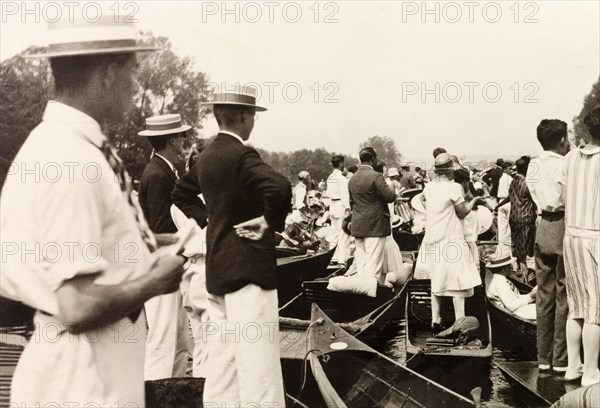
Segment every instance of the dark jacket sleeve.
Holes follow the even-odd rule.
[[[292,197],[291,186],[290,182],[283,176],[275,171],[261,159],[257,151],[253,149],[249,149],[243,155],[240,161],[239,173],[241,183],[250,190],[259,192],[262,196],[264,209],[264,216],[270,228],[276,231],[282,231]]]
[[[148,184],[147,191],[147,198],[146,205],[148,213],[147,220],[150,228],[153,232],[160,233],[173,233],[178,230],[171,217],[170,213],[171,199],[170,201],[171,183],[166,175],[161,175],[156,177]]]
[[[395,201],[396,195],[394,191],[390,189],[384,178],[382,174],[378,174],[375,179],[374,183],[377,193],[386,203],[390,203]]]
[[[204,201],[197,196],[201,193],[198,179],[197,170],[194,165],[190,170],[177,181],[173,190],[171,193],[171,198],[173,202],[187,217],[195,220],[201,228],[205,228],[207,224],[207,211]]]

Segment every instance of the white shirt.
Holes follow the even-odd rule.
[[[241,143],[245,145],[245,142],[240,136],[233,132],[224,130],[220,130],[219,133],[226,134],[231,136],[235,138],[241,142]]]
[[[96,121],[86,114],[61,103],[51,101],[47,105],[42,122],[33,130],[16,156],[5,183],[0,200],[0,238],[3,250],[1,294],[24,302],[49,314],[37,312],[34,318],[36,329],[17,366],[12,382],[11,402],[18,405],[31,406],[50,404],[65,405],[70,401],[84,403],[93,402],[99,406],[122,406],[128,403],[144,406],[143,358],[146,330],[143,312],[134,324],[127,317],[101,329],[79,335],[66,333],[54,315],[58,313],[56,290],[66,281],[78,275],[94,274],[97,285],[112,285],[135,279],[148,272],[155,258],[144,243],[129,205],[110,166],[99,148],[106,139]]]
[[[334,202],[339,200],[344,209],[349,209],[350,207],[349,199],[348,180],[339,169],[334,169],[327,179],[327,194],[330,199]]]
[[[508,197],[510,185],[512,181],[512,177],[506,173],[504,171],[499,181],[499,184],[497,196],[500,200],[501,199]]]
[[[505,276],[498,274],[492,274],[492,278],[486,284],[486,295],[489,300],[501,308],[505,309],[515,314],[519,308],[533,302],[533,299],[527,294],[520,294],[516,288],[511,284]]]
[[[532,198],[536,205],[539,213],[543,211],[554,212],[564,210],[564,204],[561,198],[561,191],[560,180],[564,157],[554,152],[548,151],[542,151],[538,156],[530,161],[527,171],[526,179],[526,183],[531,194]]]
[[[307,188],[303,182],[299,182],[294,188],[292,193],[293,197],[293,209],[298,210],[306,206],[306,202]]]

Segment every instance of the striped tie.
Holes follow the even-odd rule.
[[[132,186],[131,179],[126,171],[124,166],[115,149],[108,141],[104,141],[101,149],[107,161],[118,179],[121,190],[126,197],[136,221],[139,230],[143,240],[151,252],[155,251],[157,248],[157,244],[155,238],[150,229],[143,215],[143,213],[139,204],[132,196]]]

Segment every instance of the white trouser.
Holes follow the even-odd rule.
[[[209,320],[208,313],[208,293],[206,289],[205,262],[204,258],[199,257],[194,259],[190,259],[190,263],[187,267],[182,279],[180,287],[183,297],[183,306],[186,311],[189,318],[194,342],[193,355],[193,377],[199,377],[206,378],[207,370],[206,363],[208,356],[208,348],[205,343],[204,332],[204,327]]]
[[[147,301],[144,306],[148,323],[148,336],[146,342],[145,362],[144,373],[145,380],[154,380],[175,377],[185,377],[189,353],[189,327],[188,318],[182,304],[182,296],[179,290],[175,292],[155,297]]]
[[[381,285],[384,283],[384,278],[382,271],[386,238],[384,237],[370,237],[360,238],[356,237],[355,242],[356,247],[355,254],[355,261],[357,264],[357,268],[358,276],[375,277]]]
[[[210,321],[204,330],[209,345],[208,365],[209,369],[204,388],[203,403],[205,408],[262,407],[285,408],[285,401],[280,358],[278,320],[278,299],[276,290],[264,290],[253,284],[249,284],[238,291],[221,296],[208,294]]]
[[[496,255],[507,255],[512,257],[511,238],[511,232],[509,222],[509,218],[511,203],[507,203],[499,208],[497,217],[498,227],[497,235],[498,245]]]
[[[342,224],[344,219],[343,217],[336,217],[330,216],[331,224],[334,230],[334,233],[336,237],[337,247],[334,253],[332,260],[345,263],[350,257],[350,236],[345,233],[342,228]]]

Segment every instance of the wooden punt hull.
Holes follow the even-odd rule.
[[[320,324],[314,323],[309,333],[308,346],[311,351],[309,359],[314,378],[328,407],[375,408],[418,407],[472,407],[474,403],[458,394],[397,363],[361,342],[334,323],[318,306],[313,305],[312,322],[320,322]]]
[[[278,301],[280,307],[287,303],[302,291],[302,282],[326,277],[329,273],[327,269],[335,251],[335,247],[328,250],[309,255],[284,257],[277,259],[277,281]]]
[[[510,362],[496,363],[496,365],[512,388],[516,398],[528,407],[548,407],[556,401],[564,394],[568,391],[569,384],[552,375],[539,376],[538,371],[538,365],[537,361],[526,361],[524,362]]]
[[[433,336],[431,329],[431,285],[430,280],[411,280],[407,286],[406,301],[406,349],[407,355],[421,354],[434,356],[490,358],[492,354],[492,347],[491,340],[492,336],[490,320],[486,302],[484,289],[481,285],[475,288],[473,296],[465,299],[465,315],[477,317],[480,327],[475,334],[478,338],[482,339],[484,348],[471,348],[463,346],[436,346],[430,347],[426,345],[427,339]],[[454,321],[454,311],[451,299],[447,297],[441,305],[442,322],[450,326]]]

